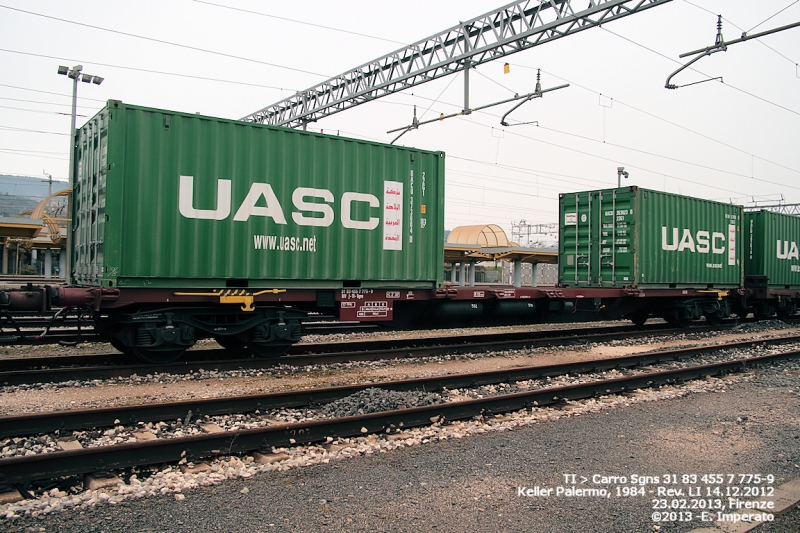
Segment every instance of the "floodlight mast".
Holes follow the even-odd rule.
[[[301,127],[330,115],[408,88],[495,60],[514,53],[667,3],[672,0],[588,0],[589,7],[576,13],[571,4],[580,2],[584,5],[587,0],[522,0],[513,2],[497,9],[350,70],[242,118],[246,121],[291,127]],[[468,109],[468,97],[465,93],[465,105]]]
[[[617,168],[618,181],[617,188],[621,188],[621,180],[623,177],[627,179],[629,176],[629,172],[625,171],[624,167],[617,167]]]

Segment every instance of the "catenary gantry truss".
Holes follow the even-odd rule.
[[[800,216],[800,204],[796,203],[787,204],[783,203],[779,203],[777,204],[745,206],[745,211],[750,211],[767,210],[779,213]]]
[[[297,127],[369,101],[469,68],[663,4],[672,0],[526,0],[511,3],[422,40],[348,71],[258,111],[241,120],[290,127]],[[575,10],[576,6],[589,6],[582,10]]]

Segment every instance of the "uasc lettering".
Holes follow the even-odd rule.
[[[777,240],[777,258],[789,260],[794,259],[800,259],[800,255],[797,244],[793,242]]]
[[[336,201],[331,190],[305,187],[297,187],[292,194],[292,203],[295,209],[291,214],[291,218],[295,224],[302,226],[328,227],[333,223],[335,216],[332,204]],[[194,207],[194,176],[180,176],[179,191],[179,210],[182,216],[191,219],[224,220],[229,217],[232,209],[232,180],[218,179],[216,205],[214,209],[199,209]],[[247,195],[239,205],[233,217],[233,221],[246,222],[253,216],[271,218],[274,223],[282,225],[288,224],[284,209],[269,183],[256,182],[251,185]],[[367,212],[380,206],[379,198],[371,194],[352,192],[344,192],[340,200],[340,220],[343,227],[350,229],[373,230],[379,225],[379,217],[369,216],[365,219],[353,219],[353,206],[359,202],[368,205]],[[396,209],[400,209],[400,205],[396,204]],[[264,205],[256,205],[263,201]]]
[[[702,230],[698,231],[693,235],[691,231],[687,228],[682,229],[682,233],[678,228],[672,228],[670,236],[668,233],[668,228],[662,225],[662,249],[666,251],[675,251],[682,252],[686,250],[693,252],[703,253],[724,254],[726,250],[725,243],[726,239],[725,234],[718,232],[710,232],[706,230]]]

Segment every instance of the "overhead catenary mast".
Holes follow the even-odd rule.
[[[511,3],[350,70],[242,118],[246,121],[290,127],[301,127],[330,115],[408,88],[461,71],[465,72],[465,102],[463,114],[469,114],[468,91],[468,70],[484,63],[612,21],[666,3],[672,0],[524,0]],[[584,5],[589,6],[577,12],[573,5]]]

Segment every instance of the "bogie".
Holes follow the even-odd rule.
[[[281,355],[303,336],[303,327],[299,320],[307,314],[299,310],[270,307],[258,307],[249,312],[233,307],[208,308],[202,307],[187,307],[155,308],[151,307],[127,313],[119,311],[103,319],[103,326],[109,337],[113,346],[121,351],[132,354],[142,361],[163,364],[175,361],[202,336],[213,336],[221,345],[231,350],[241,350],[246,347],[258,356],[274,356]]]

